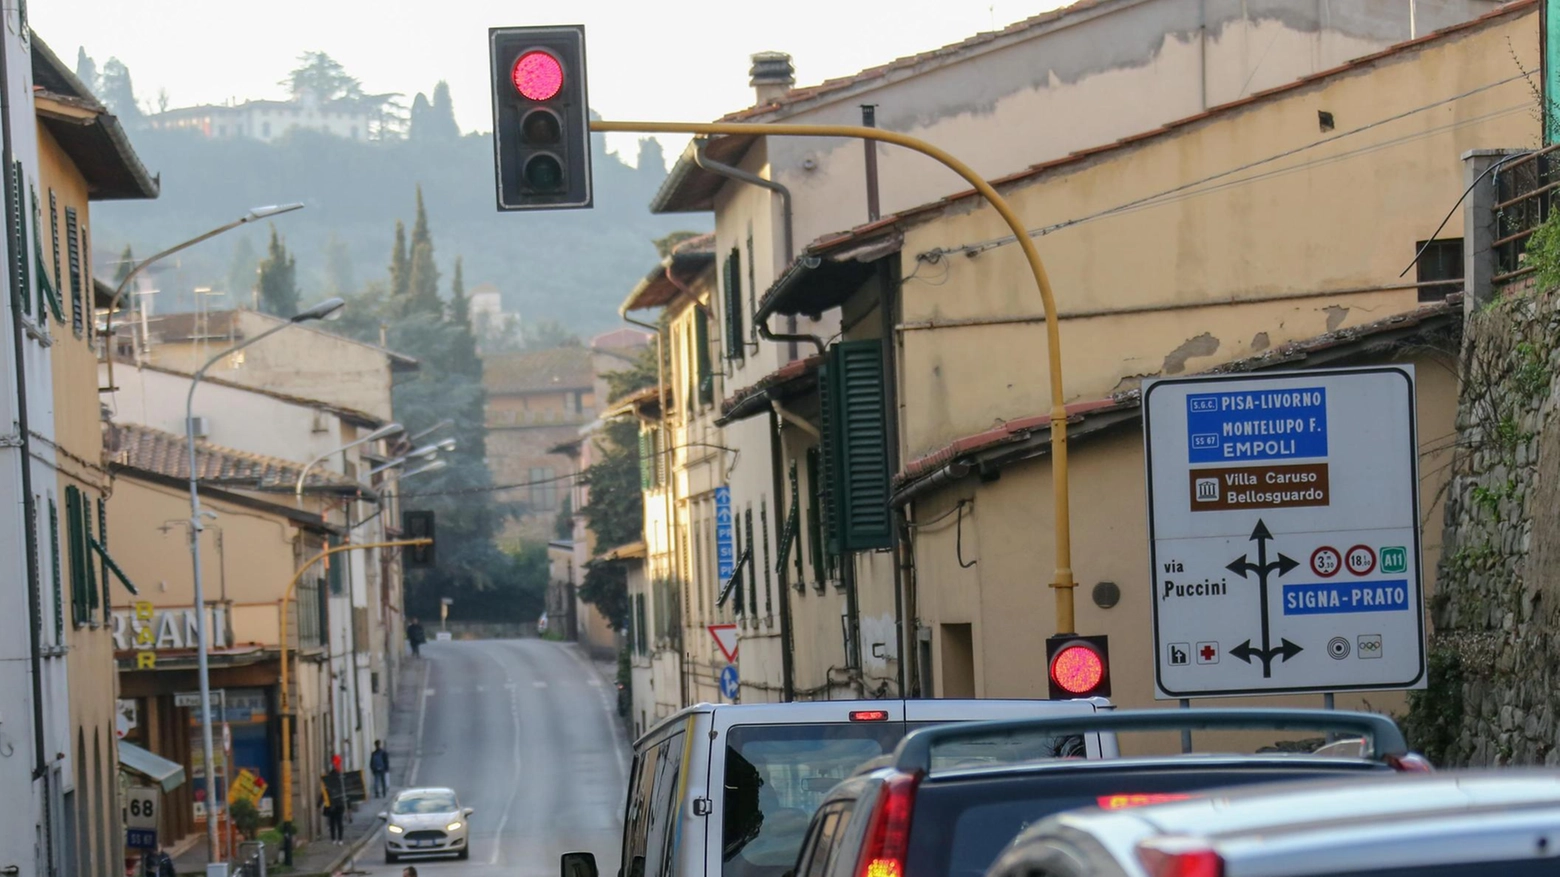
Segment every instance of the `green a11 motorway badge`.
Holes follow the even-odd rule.
[[[1383,547],[1379,554],[1382,573],[1403,573],[1407,571],[1407,549],[1403,547]]]

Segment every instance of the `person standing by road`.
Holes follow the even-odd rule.
[[[320,803],[329,825],[330,841],[336,845],[344,845],[344,817],[347,803],[344,778],[340,771],[339,766],[333,763],[331,770],[322,777],[320,788]]]
[[[415,617],[411,619],[406,631],[406,636],[414,657],[420,657],[420,647],[426,640],[424,630],[419,620]]]
[[[370,759],[370,768],[373,776],[375,797],[381,797],[388,794],[388,784],[387,777],[389,769],[388,752],[383,748],[382,741],[376,739]]]

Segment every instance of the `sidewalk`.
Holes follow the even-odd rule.
[[[381,832],[377,815],[387,799],[372,798],[360,803],[347,817],[344,845],[338,846],[325,839],[317,839],[295,847],[292,868],[279,864],[279,858],[272,851],[272,860],[278,863],[268,867],[268,874],[304,875],[329,875],[344,873],[354,857],[365,859],[380,852],[370,844]],[[426,662],[408,658],[403,665],[392,705],[389,733],[385,741],[391,764],[390,791],[392,795],[403,786],[415,754],[418,708],[425,683]],[[176,870],[181,875],[204,875],[206,860],[205,844],[203,839],[175,859]],[[372,791],[372,777],[368,776],[369,791]]]

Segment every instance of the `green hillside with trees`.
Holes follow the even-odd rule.
[[[80,54],[77,71],[125,123],[144,162],[161,177],[162,196],[154,202],[94,205],[94,251],[100,276],[113,276],[126,245],[143,256],[240,216],[252,206],[298,201],[307,208],[275,219],[276,232],[294,259],[300,302],[362,291],[365,280],[384,277],[393,253],[387,230],[407,210],[406,180],[420,182],[429,222],[440,230],[440,251],[447,265],[460,256],[468,287],[491,282],[501,291],[506,310],[519,313],[524,324],[553,321],[583,335],[619,326],[615,307],[658,257],[650,241],[671,231],[701,225],[703,217],[655,217],[646,206],[667,173],[664,158],[656,141],[642,140],[636,169],[606,151],[599,135],[593,138],[594,209],[500,214],[495,209],[492,142],[488,133],[459,134],[446,85],[415,96],[404,110],[398,95],[364,95],[359,84],[323,53],[307,53],[283,85],[291,89],[307,88],[326,99],[367,102],[404,121],[404,134],[359,142],[316,131],[294,130],[274,141],[208,138],[191,131],[152,130],[144,118],[155,106],[136,94],[129,69],[113,58],[100,66]],[[159,292],[154,308],[163,313],[193,308],[193,289],[204,286],[227,294],[211,302],[212,307],[257,303],[258,268],[270,249],[270,231],[263,225],[234,232],[185,252],[150,277]]]

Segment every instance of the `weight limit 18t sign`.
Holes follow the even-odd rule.
[[[1424,686],[1424,641],[1419,542],[1414,387],[1411,367],[1391,367],[1160,380],[1144,385],[1144,412],[1153,586],[1156,690],[1161,698],[1294,692],[1410,688]]]

